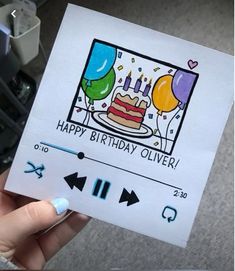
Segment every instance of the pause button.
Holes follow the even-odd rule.
[[[94,182],[94,186],[92,194],[93,196],[100,197],[102,199],[106,199],[107,194],[111,184],[109,183],[111,182],[100,180],[102,179],[97,179],[95,183]]]

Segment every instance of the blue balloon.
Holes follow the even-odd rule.
[[[97,80],[103,77],[109,72],[113,65],[115,61],[116,57],[116,49],[111,46],[96,42],[93,48],[88,65],[85,72],[84,78],[88,80],[88,81],[93,80]]]

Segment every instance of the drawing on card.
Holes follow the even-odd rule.
[[[185,69],[161,60],[151,58],[106,42],[95,39],[92,43],[85,67],[79,84],[68,116],[67,121],[72,122],[99,131],[116,136],[121,138],[153,149],[164,153],[171,154],[173,150],[180,132],[191,97],[199,75],[192,71],[199,63],[190,59],[186,64],[189,66],[190,70]]]

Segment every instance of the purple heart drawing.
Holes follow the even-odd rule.
[[[198,64],[198,62],[197,61],[193,61],[191,58],[188,62],[188,65],[190,69],[194,69]]]

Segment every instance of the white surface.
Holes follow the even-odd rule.
[[[71,208],[109,222],[182,246],[186,245],[191,228],[216,150],[225,123],[232,103],[232,72],[232,57],[212,50],[141,27],[84,9],[70,6],[67,11],[45,73],[28,123],[21,141],[7,184],[6,189],[38,198],[45,198],[57,196],[63,196],[68,197],[71,203]],[[131,157],[129,153],[122,152],[94,142],[90,142],[87,137],[91,131],[87,129],[82,136],[63,133],[55,129],[59,119],[65,120],[82,73],[91,42],[94,37],[104,40],[146,55],[169,62],[187,69],[187,61],[192,58],[200,62],[195,72],[199,73],[199,78],[172,155],[180,160],[179,164],[175,170],[147,160],[140,158],[139,153],[142,147],[138,147]],[[183,199],[173,196],[174,189],[126,173],[92,162],[77,159],[73,156],[51,148],[46,154],[38,150],[34,150],[34,145],[41,141],[45,141],[75,150],[82,151],[89,157],[108,162],[116,165],[183,188],[188,195],[187,199]],[[103,178],[111,182],[111,187],[107,198],[104,202],[98,198],[91,196],[91,190],[97,177]],[[88,175],[88,180],[82,193],[75,189],[71,191],[62,178],[72,173],[77,170],[80,176]],[[38,180],[34,174],[23,174],[28,160],[33,160],[35,164],[45,164],[46,168],[44,178]],[[128,207],[118,202],[123,186],[129,191],[134,190],[141,201]],[[176,221],[169,223],[161,217],[161,212],[166,205],[174,206],[178,212]],[[227,89],[222,94],[221,89]],[[73,29],[73,25],[80,26]],[[18,184],[15,180],[21,180]]]

